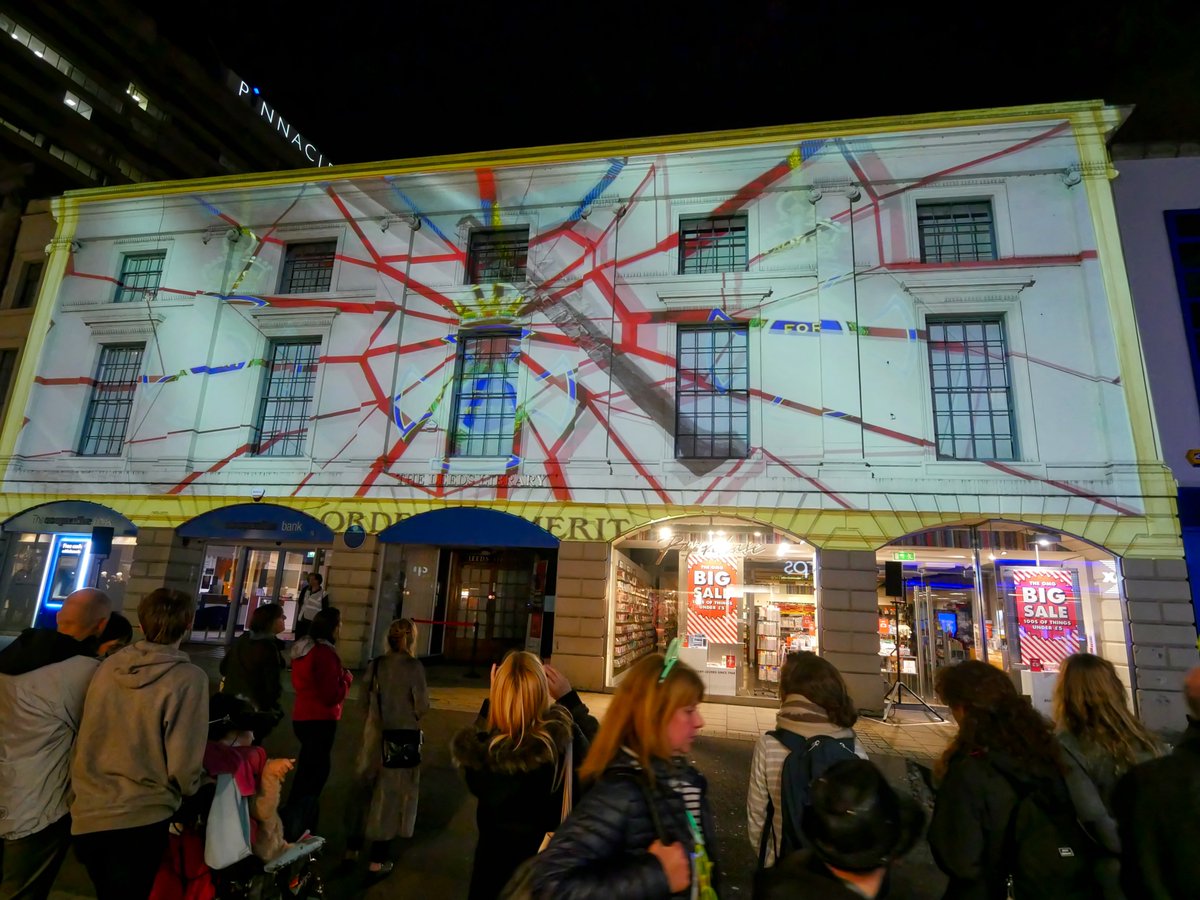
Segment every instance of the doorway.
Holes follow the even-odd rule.
[[[478,645],[474,650],[476,660],[499,659],[508,649],[524,646],[528,616],[534,600],[532,588],[536,559],[533,551],[516,550],[467,549],[451,551],[448,603],[450,613],[447,617],[452,624],[446,627],[444,651],[447,660],[464,662],[472,660],[474,634],[478,628]]]
[[[286,630],[280,637],[291,639],[298,610],[299,593],[308,572],[319,571],[324,578],[328,553],[319,549],[210,544],[205,549],[205,556],[197,596],[197,606],[191,641],[203,643],[226,643],[246,629],[255,609],[262,603],[280,603],[284,609]]]

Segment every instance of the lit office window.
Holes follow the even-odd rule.
[[[148,110],[149,103],[144,93],[135,84],[130,83],[127,88],[126,94],[144,111]]]
[[[155,300],[159,288],[165,260],[166,251],[154,251],[152,252],[126,254],[123,259],[121,273],[118,281],[115,302],[140,302]]]
[[[467,284],[505,283],[524,282],[526,275],[529,239],[529,226],[500,228],[480,228],[472,230],[469,237]]]
[[[328,292],[332,284],[332,276],[336,253],[336,240],[287,244],[280,288],[281,293],[313,293]]]
[[[269,348],[267,373],[264,378],[257,429],[256,454],[267,456],[303,456],[308,427],[310,408],[314,395],[321,340],[314,338],[299,338],[273,341]]]
[[[997,256],[992,205],[989,200],[971,202],[917,202],[917,215],[921,262],[936,263],[994,260]]]
[[[78,454],[86,456],[115,456],[122,452],[142,363],[144,344],[102,346],[100,360],[87,411]]]
[[[93,111],[93,107],[74,93],[67,91],[64,97],[64,104],[86,119],[90,120]]]
[[[748,326],[736,325],[680,327],[677,340],[675,456],[681,458],[742,458],[748,456],[750,444],[749,417],[749,375]]]
[[[459,348],[452,415],[449,454],[453,456],[486,457],[506,457],[512,454],[518,401],[520,333],[507,331],[483,331],[476,333],[460,333],[457,338]]]
[[[999,317],[972,317],[968,318],[932,318],[927,321],[932,394],[937,450],[940,458],[975,460],[1013,460],[1017,452],[1011,384],[1003,320]]]
[[[680,218],[679,233],[679,274],[707,274],[745,271],[748,266],[748,220],[745,214],[718,217],[686,216]]]

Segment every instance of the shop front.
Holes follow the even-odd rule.
[[[647,654],[663,651],[675,636],[681,637],[680,658],[701,673],[709,697],[777,698],[780,668],[787,651],[817,650],[819,621],[814,586],[814,548],[802,539],[740,519],[706,516],[673,520],[635,532],[614,543],[611,556],[607,684],[614,687],[633,664]]]
[[[1055,677],[1063,661],[1074,652],[1091,652],[1107,657],[1128,682],[1130,663],[1121,599],[1119,563],[1114,556],[1073,536],[1016,523],[993,521],[978,525],[942,528],[908,536],[888,545],[877,554],[880,585],[879,614],[881,670],[890,684],[899,680],[924,700],[935,703],[934,681],[939,669],[967,659],[979,659],[1008,671],[1041,711],[1050,713]]]
[[[305,512],[271,504],[255,503],[221,507],[191,519],[177,528],[178,537],[201,543],[201,562],[195,581],[196,611],[191,641],[224,644],[246,628],[255,608],[262,603],[279,603],[284,607],[287,639],[292,635],[299,611],[300,593],[305,588],[308,574],[316,571],[326,580],[332,559],[333,531]],[[337,597],[331,595],[330,602],[336,605]]]
[[[31,626],[54,628],[56,615],[67,595],[83,587],[96,587],[108,593],[116,610],[123,608],[138,529],[128,518],[105,506],[85,501],[69,500],[43,504],[20,512],[2,524],[3,558],[0,564],[0,634],[14,635]]]
[[[451,507],[413,515],[381,531],[377,538],[384,547],[380,591],[372,639],[371,653],[383,652],[388,625],[394,617],[406,616],[419,622],[417,655],[440,657],[450,662],[476,664],[499,659],[506,651],[520,647],[547,656],[552,629],[558,538],[522,517],[482,507]]]

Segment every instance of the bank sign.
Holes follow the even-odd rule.
[[[267,126],[276,132],[279,138],[289,144],[296,153],[302,156],[309,164],[320,167],[333,165],[316,146],[303,137],[297,128],[269,105],[262,96],[259,88],[251,85],[231,72],[226,82],[236,91],[238,98],[250,105]]]

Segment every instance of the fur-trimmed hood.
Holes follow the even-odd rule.
[[[458,732],[451,741],[451,753],[455,764],[461,768],[490,772],[496,774],[510,774],[534,772],[544,766],[556,764],[549,748],[541,740],[527,739],[518,746],[509,738],[490,747],[493,734],[468,727]],[[557,704],[547,711],[547,729],[557,749],[557,759],[561,760],[574,735],[574,725],[571,715]]]

